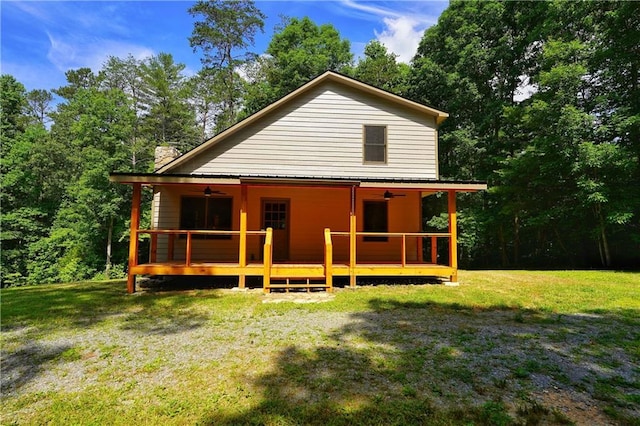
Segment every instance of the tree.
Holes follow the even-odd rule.
[[[640,186],[636,138],[637,96],[631,101],[630,93],[637,93],[637,68],[638,28],[637,7],[621,2],[593,3],[543,2],[532,5],[513,2],[452,2],[435,26],[426,31],[413,63],[409,96],[450,112],[451,116],[441,128],[440,167],[442,175],[459,179],[489,180],[490,190],[484,197],[465,197],[460,204],[463,210],[468,206],[481,237],[472,259],[509,266],[525,263],[536,266],[600,264],[606,266],[630,262],[628,252],[638,252],[640,232],[633,220],[639,214]],[[517,97],[527,84],[534,95],[524,99]]]
[[[221,73],[219,80],[222,85],[221,93],[223,94],[221,105],[222,112],[219,116],[219,122],[216,128],[223,129],[235,123],[240,106],[237,100],[241,94],[237,90],[243,86],[236,69],[255,55],[246,50],[253,45],[256,33],[263,30],[265,16],[255,5],[253,1],[247,0],[216,0],[208,1],[200,0],[188,10],[193,17],[200,17],[204,20],[195,22],[192,35],[189,39],[191,47],[195,50],[200,49],[204,54],[202,61],[205,68],[210,68],[217,73]]]
[[[123,226],[126,220],[126,188],[111,185],[108,179],[109,172],[116,170],[126,171],[131,169],[128,153],[124,141],[130,138],[135,115],[124,92],[116,89],[102,91],[96,88],[76,90],[72,99],[58,107],[51,134],[65,145],[67,155],[65,159],[68,185],[64,188],[64,197],[57,211],[49,235],[31,246],[32,261],[28,266],[30,279],[43,282],[75,280],[89,278],[103,270],[107,276],[111,268],[113,250],[112,245],[114,233],[117,225]],[[121,260],[125,256],[120,252]]]
[[[46,125],[49,121],[48,115],[53,101],[53,97],[51,93],[45,90],[37,89],[38,90],[33,90],[27,93],[28,114],[41,125]]]
[[[7,149],[14,137],[25,129],[26,121],[24,114],[27,105],[26,92],[24,85],[16,80],[13,76],[6,74],[0,75],[0,134],[3,152]]]
[[[173,62],[172,54],[161,53],[145,60],[139,67],[144,85],[142,89],[142,97],[146,111],[143,120],[145,131],[156,143],[174,145],[180,152],[185,152],[197,145],[197,141],[194,112],[188,102],[190,95],[186,79],[182,73],[186,65]]]
[[[256,65],[264,68],[260,71],[254,72],[254,76],[262,78],[253,81],[260,89],[251,91],[245,102],[245,114],[250,115],[299,87],[315,77],[328,70],[339,71],[347,71],[353,60],[349,40],[341,38],[339,33],[330,23],[319,26],[307,17],[301,19],[291,17],[284,21],[279,30],[272,38],[266,52],[269,57],[260,59]]]
[[[98,79],[90,68],[85,67],[74,70],[68,70],[65,74],[68,85],[53,90],[53,93],[65,99],[69,100],[73,98],[77,90],[82,89],[88,89],[97,86]]]
[[[146,85],[142,73],[142,62],[130,55],[124,59],[110,56],[99,73],[100,87],[107,90],[112,89],[118,89],[125,93],[129,100],[132,108],[135,113],[135,118],[132,129],[131,138],[127,141],[129,146],[132,171],[145,171],[149,169],[149,164],[152,160],[156,141],[142,133],[143,117],[148,109],[144,102]]]
[[[406,83],[410,69],[406,64],[401,64],[396,62],[397,55],[388,52],[385,46],[375,39],[366,45],[364,51],[364,58],[360,59],[351,73],[354,78],[377,87],[401,95],[407,90]]]
[[[29,119],[28,112],[27,94],[23,85],[10,76],[2,76],[2,115],[2,156],[0,160],[0,201],[2,208],[0,215],[2,224],[0,239],[2,246],[0,253],[2,266],[1,286],[22,284],[28,281],[29,252],[32,245],[46,236],[51,225],[65,185],[59,174],[65,167],[62,157],[64,151],[59,145],[52,141],[42,123]]]
[[[224,126],[229,119],[225,117],[221,117],[225,112],[223,104],[224,93],[220,91],[224,86],[222,82],[224,76],[223,73],[209,68],[205,68],[189,79],[188,83],[191,96],[191,102],[195,108],[196,118],[201,130],[201,140],[205,140],[224,128],[217,126]]]
[[[274,60],[274,65],[271,69],[270,82],[278,88],[277,95],[282,96],[298,87],[327,70],[341,71],[352,62],[353,56],[350,50],[350,44],[349,40],[341,38],[339,32],[330,24],[316,25],[308,16],[301,19],[291,17],[281,30],[274,35],[266,51]]]

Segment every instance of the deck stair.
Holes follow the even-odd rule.
[[[284,290],[285,292],[305,290],[309,293],[313,290],[320,290],[331,291],[331,286],[327,284],[324,277],[272,277],[271,282],[268,286],[265,287],[265,291],[278,290]]]

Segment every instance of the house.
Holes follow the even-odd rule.
[[[358,276],[435,276],[457,281],[456,193],[486,190],[486,183],[440,181],[438,171],[438,126],[446,119],[447,114],[333,72],[326,72],[293,92],[186,153],[162,165],[153,173],[112,173],[111,181],[133,186],[128,277],[128,292],[134,292],[136,275],[210,275],[237,276],[239,288],[245,287],[246,277],[260,276],[266,292],[275,288],[316,287],[331,290],[334,276],[344,276],[354,286]],[[449,230],[442,233],[423,233],[422,198],[441,192],[448,193]],[[141,189],[145,185],[153,190],[151,229],[139,229]],[[437,244],[448,245],[448,264],[438,264]],[[151,240],[149,257],[139,255],[139,240],[143,237]]]

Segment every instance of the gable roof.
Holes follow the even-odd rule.
[[[198,146],[156,170],[155,173],[160,174],[170,171],[232,135],[256,122],[266,115],[308,92],[314,88],[327,82],[334,82],[369,94],[412,110],[434,117],[436,124],[440,124],[448,117],[447,113],[438,110],[407,99],[335,72],[327,71],[282,98],[204,142]]]

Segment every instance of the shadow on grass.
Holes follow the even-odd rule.
[[[14,392],[19,388],[40,374],[41,374],[47,363],[65,356],[71,350],[71,346],[67,345],[58,345],[51,347],[44,346],[36,343],[30,343],[17,351],[9,354],[2,353],[2,373],[0,376],[0,392],[3,396]]]
[[[370,311],[353,314],[349,323],[332,333],[324,346],[311,348],[291,345],[278,355],[271,372],[252,381],[262,394],[259,404],[251,409],[233,414],[218,412],[209,413],[202,418],[203,424],[316,424],[320,425],[377,424],[383,425],[438,424],[640,424],[640,311],[578,315],[561,315],[545,312],[497,307],[474,309],[454,304],[426,303],[407,303],[378,299],[370,301]]]
[[[3,331],[10,331],[15,328],[33,326],[33,332],[44,333],[98,326],[109,319],[124,317],[125,321],[123,328],[142,332],[167,334],[178,333],[199,327],[208,319],[207,315],[191,311],[191,305],[202,300],[191,293],[144,294],[127,295],[124,281],[94,282],[40,286],[3,290],[2,307],[2,315]],[[203,297],[217,298],[218,294],[212,290]]]
[[[58,363],[74,360],[69,358],[77,355],[72,346],[58,346],[50,348],[44,342],[50,339],[56,340],[59,335],[71,345],[76,337],[76,331],[94,327],[104,327],[107,331],[114,326],[132,333],[166,335],[186,332],[203,326],[209,319],[209,315],[193,308],[194,304],[202,302],[202,298],[218,298],[218,292],[210,291],[199,294],[194,292],[127,295],[125,281],[94,282],[39,286],[9,289],[3,289],[2,300],[2,333],[3,349],[1,359],[3,392],[18,389],[42,373],[44,369],[53,367]],[[7,347],[18,347],[15,351],[6,350]]]

